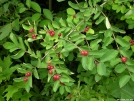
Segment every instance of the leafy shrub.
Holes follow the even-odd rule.
[[[133,9],[129,9],[134,6],[127,0],[124,3],[120,0],[116,1],[90,0],[79,2],[76,0],[76,3],[68,1],[70,7],[66,9],[66,12],[60,10],[59,13],[54,13],[46,8],[42,9],[38,3],[30,0],[26,0],[26,3],[22,3],[21,1],[15,2],[18,0],[11,0],[10,2],[5,0],[5,1],[0,3],[4,5],[1,7],[6,7],[6,11],[1,14],[1,20],[3,14],[6,19],[10,18],[10,20],[3,21],[4,25],[3,24],[0,30],[1,34],[1,46],[0,73],[1,71],[0,77],[1,89],[0,100],[3,101],[68,101],[99,101],[116,101],[116,99],[133,99],[134,97],[133,93],[134,75],[134,61],[133,57],[134,47],[134,43],[132,38],[130,34],[126,33],[129,29],[133,28],[130,24],[133,19],[132,13]],[[8,8],[12,8],[16,9],[15,12],[11,13],[13,11]],[[116,17],[111,17],[113,13]],[[128,27],[121,26],[121,24],[122,24]],[[8,11],[9,15],[5,15]],[[13,17],[8,16],[11,14]],[[130,20],[130,23],[127,21]]]

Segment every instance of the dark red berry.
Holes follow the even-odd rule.
[[[53,74],[53,71],[51,70],[49,70],[49,74]]]
[[[134,40],[129,40],[130,43],[134,42],[132,41]]]
[[[124,64],[127,60],[127,58],[126,57],[122,57],[121,60]]]
[[[28,31],[31,33],[35,32],[34,31],[34,28],[33,28]]]
[[[59,33],[58,35],[60,38],[61,34],[61,33]]]
[[[76,14],[75,15],[74,13],[73,18],[76,18]]]
[[[25,82],[29,81],[28,80],[28,77],[26,77],[22,80]]]
[[[53,67],[55,66],[51,66],[51,69],[55,68]]]
[[[34,34],[32,34],[32,39],[36,39],[36,35]]]
[[[31,76],[31,72],[27,72],[25,75],[26,77]]]
[[[51,66],[49,64],[47,67],[48,70],[51,70]]]
[[[55,81],[60,79],[60,75],[57,74],[53,76],[53,78]]]
[[[88,51],[81,51],[81,55],[83,56],[87,56],[88,55]]]

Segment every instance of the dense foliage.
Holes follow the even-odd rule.
[[[90,101],[116,101],[120,99],[130,101],[134,98],[134,53],[133,29],[134,27],[134,6],[132,0],[83,0],[79,1],[57,0],[58,1],[48,0],[39,2],[38,0],[25,0],[27,1],[19,0],[0,0],[0,50],[1,48],[0,57],[0,101]],[[54,5],[63,5],[58,7]]]

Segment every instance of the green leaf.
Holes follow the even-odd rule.
[[[129,83],[130,77],[129,75],[125,75],[121,77],[119,81],[119,84],[120,88],[121,88],[127,84],[128,81]]]
[[[121,49],[120,47],[120,53],[124,56],[128,58],[130,58],[132,56],[133,52],[131,50]]]
[[[129,47],[130,45],[130,43],[122,38],[123,37],[117,36],[116,38],[116,42],[122,46],[123,47]]]
[[[64,86],[61,86],[59,89],[60,94],[63,95],[65,91]]]
[[[97,25],[101,23],[105,18],[104,16],[100,16],[99,19],[94,23]]]
[[[59,21],[61,25],[61,26],[66,27],[66,25],[65,21],[61,18]]]
[[[115,71],[118,73],[122,73],[126,68],[125,64],[119,64],[115,67]]]
[[[53,27],[59,29],[60,28],[59,24],[55,21],[52,22]]]
[[[93,50],[95,48],[98,43],[102,41],[102,39],[97,39],[90,42],[90,46]]]
[[[28,9],[26,7],[22,7],[19,9],[19,13],[22,13],[26,11]]]
[[[83,68],[86,70],[88,70],[88,57],[86,56],[87,57],[82,57],[82,60],[81,60]]]
[[[112,67],[119,63],[120,61],[121,63],[121,59],[120,58],[116,58],[111,61],[110,62],[110,63]]]
[[[95,76],[95,81],[97,82],[101,80],[101,76],[97,74]]]
[[[32,80],[32,76],[29,76],[28,79],[27,84],[28,82],[29,87],[32,87],[32,83],[33,85]]]
[[[19,31],[20,27],[19,23],[19,19],[17,19],[13,21],[12,24],[12,29],[16,31]]]
[[[40,13],[36,13],[32,15],[32,20],[35,21],[39,20],[41,16],[41,14]]]
[[[35,77],[35,78],[39,79],[39,75],[38,74],[37,69],[34,69],[33,73]]]
[[[19,47],[25,51],[26,50],[22,37],[18,37],[19,41]]]
[[[112,26],[111,29],[112,31],[122,33],[122,34],[127,33],[125,31],[118,28],[119,27]]]
[[[109,50],[100,58],[101,62],[109,61],[110,60],[114,58],[118,55],[118,51],[116,50],[110,49],[112,50]]]
[[[26,0],[26,4],[29,9],[31,6],[31,0]]]
[[[82,38],[82,39],[85,38],[86,38],[86,36],[82,34],[79,35],[75,36],[74,36],[69,39],[72,41],[76,41]]]
[[[32,9],[33,9],[38,12],[41,13],[41,9],[38,3],[31,1],[31,5]]]
[[[94,16],[93,18],[94,20],[98,18],[100,16],[101,12],[97,12]]]
[[[95,65],[94,64],[94,59],[92,57],[88,57],[88,62],[87,66],[88,70],[92,70],[93,69]]]
[[[23,24],[22,25],[23,29],[25,30],[29,30],[33,27],[31,26],[27,26]]]
[[[58,80],[54,82],[53,90],[55,93],[58,89],[60,84],[60,81]]]
[[[64,0],[56,0],[59,2],[66,1]]]
[[[18,59],[22,57],[25,53],[23,50],[20,50],[19,52],[14,55],[11,56],[11,58],[16,59]]]
[[[10,35],[10,39],[13,41],[16,46],[19,46],[17,39],[15,34],[11,33]]]
[[[134,8],[130,9],[125,15],[125,17],[129,17],[128,16],[134,15]]]
[[[7,24],[0,29],[0,34],[1,32],[0,36],[0,40],[1,40],[8,36],[9,34],[12,30],[12,27],[10,22],[9,24]],[[8,29],[8,30],[7,31],[7,29]]]
[[[73,8],[79,10],[80,9],[78,5],[74,3],[73,3],[70,1],[68,1],[68,4]]]
[[[70,43],[66,43],[64,47],[65,47],[65,50],[70,51],[71,51],[77,47],[75,45]]]
[[[8,87],[6,88],[4,93],[7,92],[4,97],[6,97],[6,101],[9,101],[11,97],[12,99],[14,93],[15,95],[16,91],[17,93],[19,89],[24,87],[24,82],[17,82],[12,85],[8,85]]]
[[[97,73],[100,75],[105,75],[106,73],[106,65],[103,63],[98,63],[97,68]]]
[[[85,33],[89,34],[87,33],[91,34],[94,34],[94,30],[91,28]]]
[[[22,82],[23,80],[23,78],[14,78],[13,80],[16,82]]]
[[[107,46],[112,43],[114,39],[111,37],[107,37],[105,40],[103,45],[102,46],[103,48]]]
[[[68,7],[67,12],[69,15],[74,15],[75,13],[74,9],[70,8],[69,9]]]
[[[6,49],[10,49],[14,48],[18,49],[15,44],[10,42],[7,42],[3,44],[3,47]]]
[[[111,28],[111,26],[108,18],[106,16],[105,19],[106,20],[105,23],[107,29]]]
[[[46,18],[50,20],[54,19],[53,18],[53,16],[51,11],[47,9],[43,9],[43,13]]]

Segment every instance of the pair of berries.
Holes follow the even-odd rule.
[[[54,66],[48,65],[47,68],[49,70],[49,74],[53,74],[52,68],[53,70]]]
[[[36,34],[33,34],[34,31],[34,28],[32,28],[29,30],[29,34],[30,32],[32,35],[32,39],[36,39]]]
[[[83,32],[86,33],[90,28],[88,25],[84,30]]]
[[[52,38],[55,34],[55,32],[53,30],[49,30],[48,32]]]
[[[83,56],[87,56],[88,55],[88,51],[82,51],[79,53]]]
[[[134,45],[134,41],[133,40],[130,40],[128,41],[132,44],[130,45]]]
[[[25,75],[24,82],[27,82],[28,81],[28,77],[31,76],[31,72],[27,72]]]
[[[53,76],[53,80],[55,80],[55,81],[60,79],[60,75],[56,74]]]

